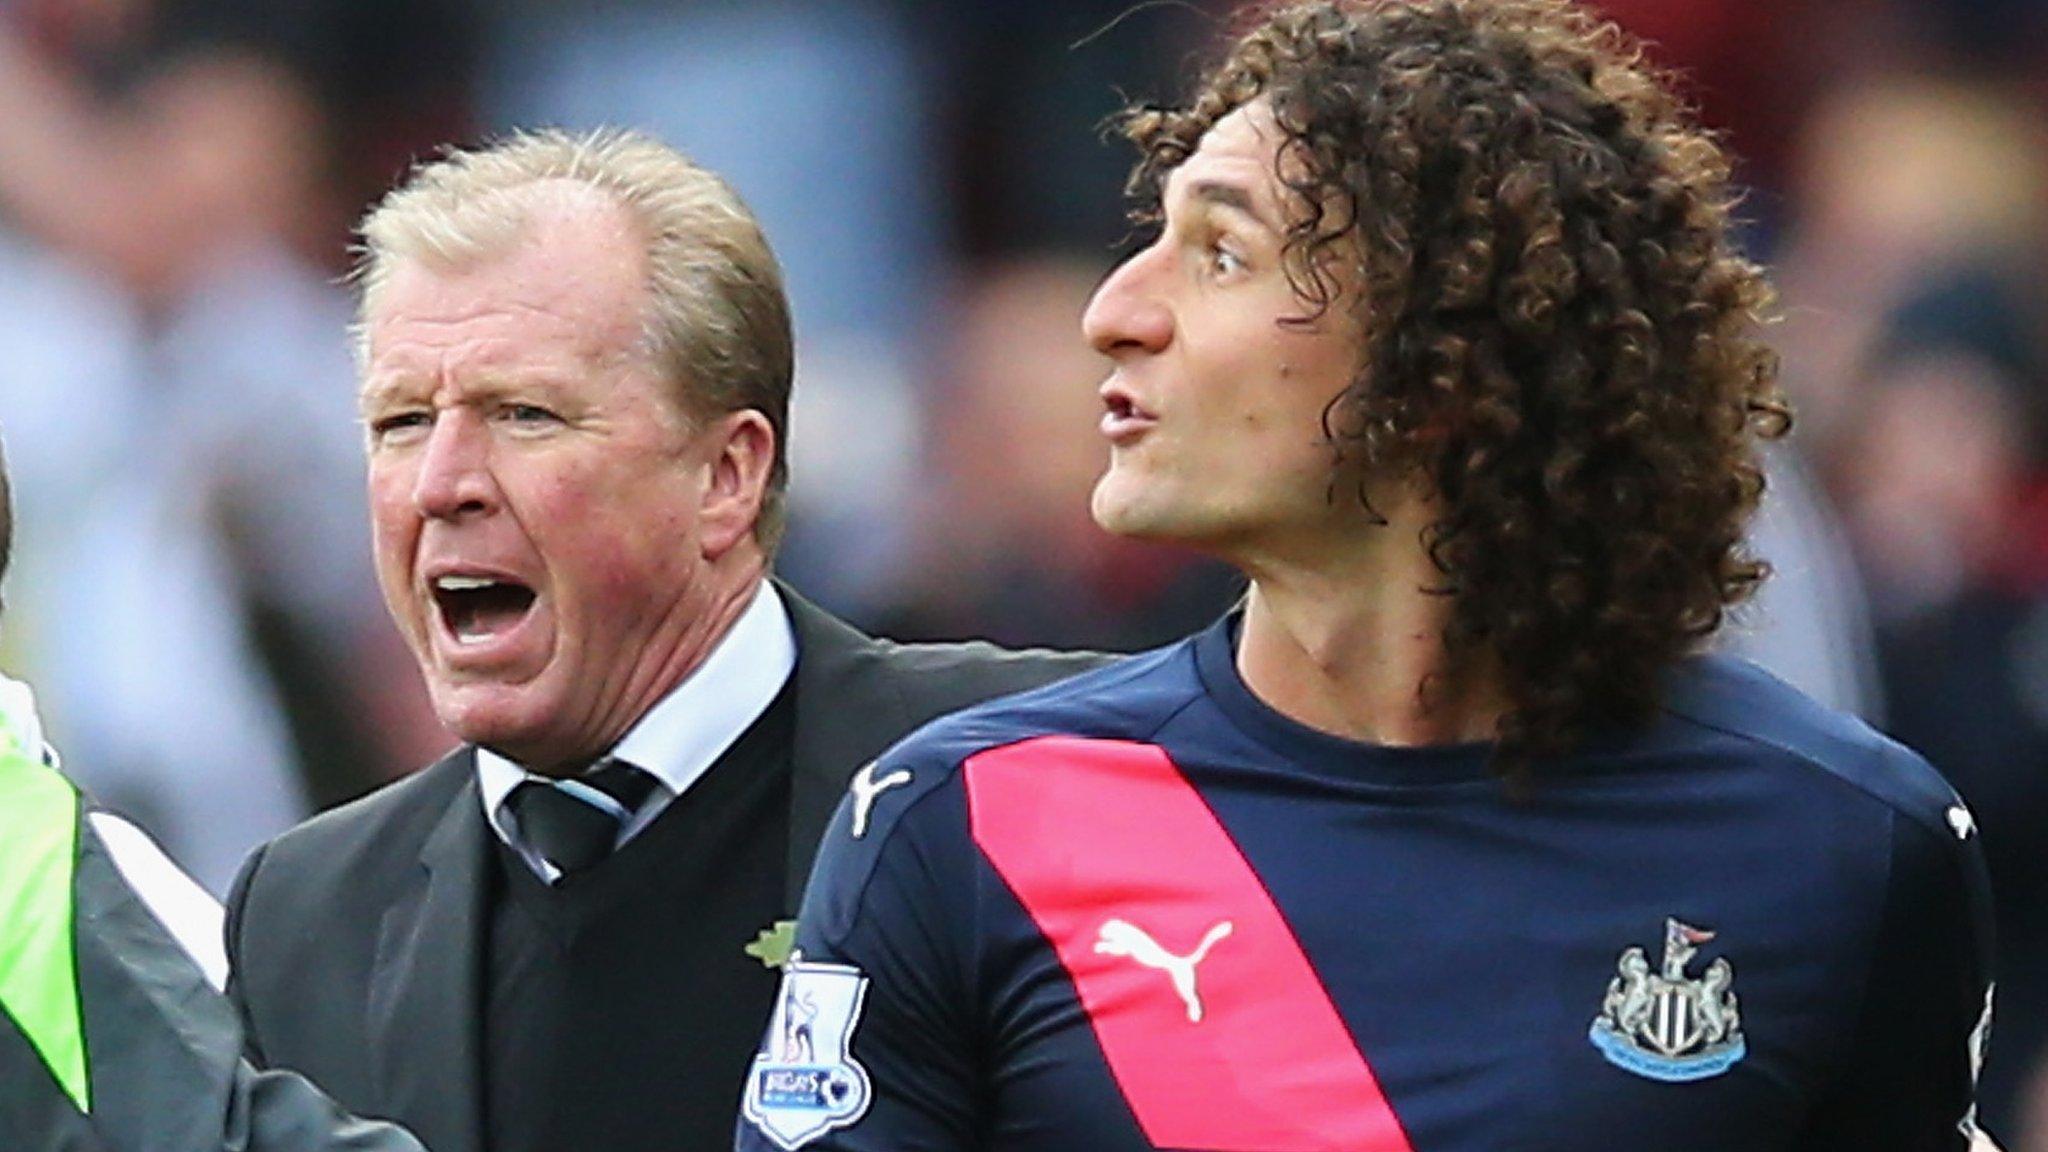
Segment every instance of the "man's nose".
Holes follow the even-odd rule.
[[[492,473],[487,431],[474,415],[461,410],[439,412],[426,439],[414,488],[414,503],[427,518],[452,519],[484,513],[496,506],[498,493]]]
[[[1166,347],[1173,335],[1173,315],[1157,288],[1167,259],[1158,244],[1141,251],[1116,268],[1094,292],[1082,317],[1083,335],[1095,350],[1114,359],[1134,353],[1155,353]]]

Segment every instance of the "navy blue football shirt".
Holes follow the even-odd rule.
[[[1932,1152],[1967,1147],[1975,1065],[1988,1024],[1988,902],[1973,821],[1954,794],[1919,757],[1738,660],[1698,657],[1673,672],[1661,714],[1648,729],[1595,741],[1517,794],[1492,776],[1484,747],[1393,748],[1350,743],[1296,724],[1257,701],[1236,675],[1229,619],[1187,642],[931,724],[860,772],[822,847],[773,1019],[746,1085],[738,1148],[1047,1152],[1199,1149],[1226,1152],[1440,1152],[1635,1147],[1684,1152]]]

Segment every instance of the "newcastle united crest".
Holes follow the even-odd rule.
[[[1588,1038],[1610,1062],[1630,1072],[1660,1081],[1685,1082],[1720,1075],[1746,1054],[1730,960],[1715,958],[1698,978],[1687,976],[1686,967],[1701,946],[1716,935],[1667,917],[1661,969],[1653,972],[1641,947],[1630,947],[1619,957],[1619,974],[1611,981]]]

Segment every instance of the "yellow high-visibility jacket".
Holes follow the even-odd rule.
[[[81,793],[51,765],[32,718],[18,714],[26,692],[0,693],[0,1147],[15,1152],[423,1152],[419,1143],[401,1129],[348,1116],[300,1076],[256,1070],[243,1060],[240,1021],[194,960],[125,880]]]

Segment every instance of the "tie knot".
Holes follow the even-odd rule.
[[[506,800],[518,821],[521,838],[565,876],[584,871],[610,855],[625,824],[653,792],[655,777],[638,767],[617,759],[606,759],[579,777],[550,781],[528,780],[515,787]]]
[[[612,756],[600,761],[580,777],[561,783],[586,785],[609,797],[624,809],[619,818],[622,823],[641,807],[652,793],[656,785],[656,779],[652,774],[627,761]]]

